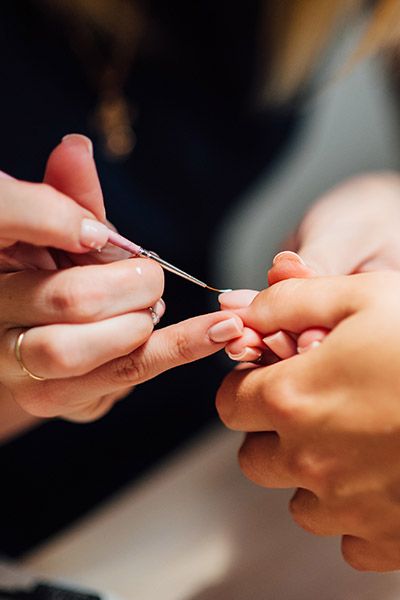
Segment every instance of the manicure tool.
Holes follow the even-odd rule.
[[[108,242],[132,254],[136,257],[150,258],[156,262],[164,269],[199,286],[218,293],[222,293],[232,291],[229,289],[218,289],[211,286],[200,280],[161,258],[154,252],[147,250],[132,242],[115,232],[110,230]]]

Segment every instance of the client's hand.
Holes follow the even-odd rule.
[[[107,239],[107,228],[101,223],[105,218],[104,206],[89,141],[81,136],[69,136],[52,154],[48,162],[44,184],[33,184],[17,181],[5,176],[0,178],[0,283],[0,383],[27,413],[42,417],[62,416],[74,420],[91,420],[102,415],[135,384],[144,381],[169,368],[209,355],[223,347],[225,342],[241,334],[241,320],[228,312],[206,315],[159,331],[151,338],[155,322],[165,310],[161,297],[163,290],[163,272],[157,264],[147,259],[113,260],[124,258],[123,253],[107,248],[100,254],[88,250],[103,247]]]
[[[288,249],[298,252],[308,267],[318,275],[342,275],[387,269],[400,270],[400,241],[398,233],[400,226],[400,175],[393,173],[372,173],[353,178],[335,187],[314,204],[303,219]],[[270,282],[275,283],[273,271],[270,275]]]
[[[287,247],[296,252],[283,252],[277,255],[268,274],[268,283],[272,285],[285,279],[311,277],[321,275],[344,275],[385,269],[400,270],[400,242],[398,233],[400,226],[400,176],[393,173],[372,173],[351,179],[337,186],[317,201],[307,213]],[[282,359],[292,356],[299,350],[303,352],[319,344],[327,332],[319,327],[294,338],[285,332],[275,332],[262,342],[246,328],[244,337],[228,345],[226,349],[231,359],[240,361],[253,360],[268,348]],[[232,310],[246,306],[257,292],[239,291],[221,296],[221,308]]]
[[[399,306],[400,290],[400,274],[386,272],[350,276],[283,281],[258,294],[249,307],[238,311],[246,326],[267,335],[281,329],[296,335],[309,328],[322,327],[332,330],[318,348],[267,367],[241,366],[226,378],[217,396],[217,408],[223,422],[232,429],[249,432],[240,451],[240,463],[245,475],[260,485],[273,488],[299,488],[289,506],[295,521],[308,531],[321,535],[343,535],[342,548],[345,559],[357,569],[385,571],[400,568],[400,386],[399,382],[400,356],[399,348],[400,326]]]

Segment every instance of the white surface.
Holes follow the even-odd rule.
[[[240,442],[240,436],[221,429],[208,434],[185,453],[149,476],[147,480],[131,488],[104,508],[27,559],[24,565],[43,574],[73,580],[85,586],[111,591],[126,600],[396,600],[400,597],[400,574],[361,574],[347,567],[341,558],[338,539],[312,537],[292,524],[287,509],[288,491],[269,491],[256,487],[242,477],[236,463],[236,452]]]

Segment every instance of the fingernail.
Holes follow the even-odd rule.
[[[92,142],[88,137],[81,134],[77,134],[76,133],[65,135],[62,139],[62,143],[64,143],[79,146],[86,149],[90,156],[93,156],[93,146]]]
[[[290,261],[299,263],[303,265],[307,265],[306,264],[302,258],[296,253],[291,251],[284,251],[279,253],[274,257],[273,261],[273,265],[275,265],[281,261],[285,260],[286,261]]]
[[[6,173],[2,171],[0,171],[0,178],[3,179],[14,179],[13,177]]]
[[[297,350],[298,354],[303,354],[311,350],[319,347],[320,345],[321,347],[321,342],[315,340],[308,345],[303,347],[298,347]]]
[[[259,359],[262,353],[260,350],[253,348],[249,347],[245,347],[241,353],[237,354],[232,354],[228,352],[227,354],[229,358],[235,361],[242,362],[251,362]]]
[[[220,322],[212,326],[208,331],[208,335],[211,341],[216,343],[220,343],[227,342],[241,335],[243,330],[240,326],[236,319],[232,318]]]
[[[268,336],[263,339],[264,344],[278,356],[283,359],[288,358],[296,354],[297,349],[295,341],[286,333],[280,331]]]
[[[166,305],[163,299],[161,299],[163,298],[159,299],[153,307],[153,311],[157,314],[158,320],[160,320],[164,314],[166,309]]]
[[[103,224],[98,221],[90,219],[83,219],[81,224],[80,241],[82,245],[88,248],[99,250],[105,246],[108,240],[109,235],[109,231],[107,227]]]

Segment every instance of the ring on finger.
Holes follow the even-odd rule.
[[[26,331],[22,331],[17,337],[14,349],[15,356],[18,363],[22,371],[32,379],[36,381],[43,381],[47,378],[36,375],[29,370],[24,363],[21,355],[21,351],[22,343],[25,337]]]
[[[155,311],[153,307],[149,307],[149,309],[152,321],[154,326],[155,326],[160,322],[160,318],[156,311]]]

